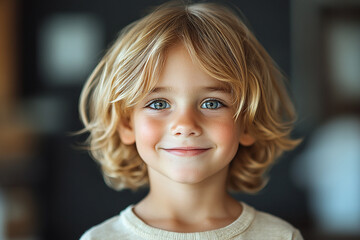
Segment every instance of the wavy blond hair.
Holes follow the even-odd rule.
[[[227,186],[229,190],[247,192],[256,192],[266,184],[266,172],[280,154],[285,150],[290,150],[298,144],[300,140],[291,140],[290,135],[295,117],[294,110],[285,88],[283,76],[271,58],[237,14],[228,8],[214,3],[201,3],[187,4],[176,2],[170,2],[160,6],[146,16],[124,28],[88,79],[81,94],[79,107],[81,119],[85,126],[81,133],[89,132],[90,134],[86,142],[92,156],[101,166],[106,184],[117,190],[127,188],[136,189],[148,183],[147,166],[138,155],[135,145],[126,145],[121,142],[118,129],[119,121],[126,121],[132,109],[155,85],[164,66],[167,49],[180,42],[185,46],[194,62],[198,63],[207,74],[231,86],[236,112],[234,118],[239,120],[248,133],[256,139],[255,143],[248,147],[240,146],[237,153],[230,166]]]

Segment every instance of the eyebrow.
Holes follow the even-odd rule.
[[[229,87],[223,86],[207,86],[209,87],[204,87],[203,89],[208,92],[216,92],[231,93],[231,89]],[[149,94],[163,92],[169,92],[173,91],[173,88],[169,87],[157,87],[153,89],[149,92]]]
[[[205,87],[206,90],[210,92],[218,92],[231,93],[231,91],[230,87],[220,86],[211,86],[209,87]]]

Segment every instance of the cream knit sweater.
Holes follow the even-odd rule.
[[[299,240],[303,239],[299,231],[288,223],[281,219],[266,213],[258,211],[242,202],[243,211],[237,220],[225,227],[218,229],[203,232],[189,233],[182,233],[166,231],[152,227],[146,224],[134,214],[132,210],[133,206],[131,205],[120,213],[120,215],[113,217],[98,225],[93,227],[84,233],[80,240],[167,240],[229,240],[227,239],[244,240]]]

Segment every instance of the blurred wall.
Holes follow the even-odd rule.
[[[298,125],[298,130],[307,136],[303,144],[303,149],[297,157],[293,166],[294,180],[307,192],[306,196],[313,224],[311,236],[317,239],[360,239],[360,88],[360,2],[351,0],[345,1],[321,0],[292,0],[291,5],[291,39],[292,49],[291,66],[292,86],[300,117]]]

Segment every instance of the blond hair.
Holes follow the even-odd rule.
[[[164,66],[167,49],[180,42],[185,46],[193,60],[209,75],[231,86],[236,112],[234,118],[239,119],[248,133],[256,139],[255,143],[249,147],[240,146],[235,157],[230,164],[227,186],[229,190],[247,192],[256,192],[266,184],[265,174],[276,158],[285,150],[289,150],[298,144],[300,140],[291,140],[290,135],[295,117],[294,110],[283,83],[283,76],[269,55],[239,17],[228,8],[214,3],[202,3],[188,4],[172,2],[160,6],[146,16],[124,28],[115,42],[107,52],[88,79],[81,94],[79,110],[85,127],[82,132],[90,132],[87,142],[91,155],[101,166],[106,184],[117,190],[127,188],[136,189],[148,183],[147,166],[138,155],[135,145],[126,145],[121,142],[118,130],[119,122],[128,119],[131,110],[155,85]]]

